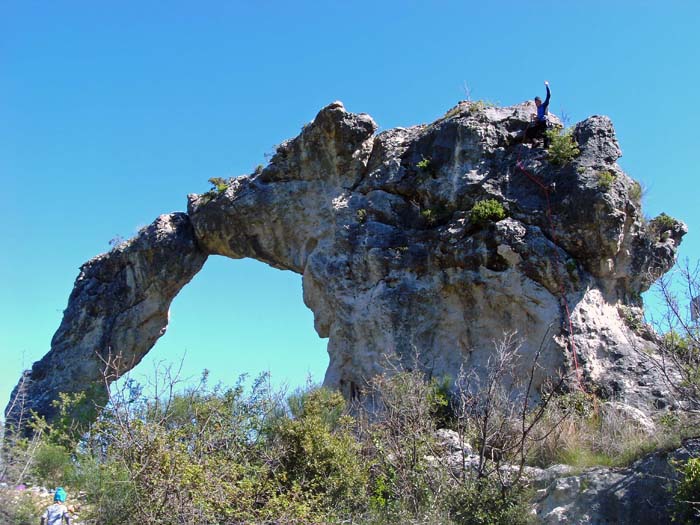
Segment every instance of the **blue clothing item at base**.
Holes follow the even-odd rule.
[[[551,93],[548,85],[546,85],[546,89],[547,93],[545,101],[537,108],[537,121],[542,122],[546,122],[546,116],[548,112],[548,107]]]
[[[55,503],[49,507],[42,516],[42,524],[49,525],[61,525],[65,522],[70,523],[69,513],[67,508],[64,504],[60,503]]]

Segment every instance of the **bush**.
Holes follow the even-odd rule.
[[[227,190],[228,185],[225,179],[218,177],[213,177],[207,180],[214,187],[209,191],[215,191],[218,193],[222,193]]]
[[[7,525],[34,525],[39,523],[39,517],[42,511],[33,497],[31,492],[26,490],[19,492],[12,490],[0,490],[0,496],[2,500],[0,507],[0,523]]]
[[[661,233],[665,231],[673,229],[678,223],[676,219],[662,212],[660,215],[650,221],[650,225],[655,232]]]
[[[366,499],[367,472],[360,457],[360,446],[351,432],[353,419],[344,414],[346,408],[345,401],[340,392],[319,388],[291,398],[290,407],[295,418],[283,418],[274,433],[281,453],[279,460],[281,469],[274,475],[287,490],[298,490],[316,506],[327,513],[340,511],[344,514],[362,507]]]
[[[506,213],[504,208],[501,203],[494,199],[487,199],[475,203],[470,212],[470,220],[475,224],[484,224],[491,221],[498,222],[506,217]]]
[[[454,523],[461,525],[522,525],[531,524],[536,522],[530,513],[527,493],[519,486],[504,489],[492,479],[480,479],[466,482],[451,491],[447,497],[447,505],[450,517]]]
[[[681,473],[681,478],[678,486],[675,492],[674,498],[676,506],[672,521],[687,524],[698,523],[700,516],[700,458],[691,458],[679,469]]]
[[[573,131],[570,129],[562,132],[562,128],[550,128],[545,133],[550,144],[548,150],[548,158],[551,163],[560,166],[564,166],[581,153],[576,142],[573,137]]]
[[[602,171],[597,173],[598,183],[598,187],[604,191],[608,191],[612,186],[616,178],[614,174],[608,171]]]
[[[434,209],[429,208],[421,211],[421,216],[426,222],[429,226],[433,226],[437,221],[437,214]]]
[[[431,164],[429,158],[422,157],[422,160],[417,163],[416,166],[419,170],[428,172],[431,168]]]
[[[492,108],[497,107],[497,103],[487,100],[479,100],[470,102],[469,107],[469,113],[476,113],[484,111],[487,108]]]
[[[36,480],[41,484],[45,486],[67,485],[74,477],[74,466],[72,461],[70,452],[62,446],[51,443],[42,443],[37,449],[35,453],[33,468],[32,472]]]

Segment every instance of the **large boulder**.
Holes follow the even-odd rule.
[[[418,366],[433,376],[456,376],[461,368],[483,370],[502,333],[516,330],[521,338],[521,368],[526,375],[536,352],[540,354],[535,387],[563,373],[571,387],[579,386],[636,407],[669,404],[659,372],[647,362],[646,353],[655,352],[654,338],[627,325],[624,312],[642,307],[640,294],[671,266],[686,226],[676,220],[662,232],[642,218],[639,187],[615,162],[621,154],[610,119],[595,115],[572,129],[581,154],[562,166],[550,162],[546,149],[521,142],[535,107],[530,102],[502,109],[463,101],[435,123],[375,133],[377,126],[368,115],[348,113],[339,101],[325,107],[299,136],[280,145],[266,168],[231,180],[223,190],[189,196],[188,213],[163,217],[129,244],[85,264],[49,353],[29,373],[31,407],[51,416],[50,402],[60,390],[77,390],[82,383],[99,380],[104,353],[123,354],[124,367],[134,366],[164,330],[171,298],[198,271],[208,254],[252,258],[302,274],[304,301],[314,314],[317,334],[328,339],[330,361],[324,384],[357,396],[368,378],[385,370],[389,362]],[[498,202],[505,216],[475,217],[473,205],[488,199]]]

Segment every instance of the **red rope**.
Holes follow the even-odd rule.
[[[564,308],[568,323],[569,337],[569,341],[578,384],[580,390],[585,392],[582,383],[581,376],[578,364],[577,353],[573,333],[573,326],[563,278],[559,278],[559,282],[561,298]],[[517,168],[521,171],[534,183],[541,188],[544,193],[546,201],[546,209],[549,225],[551,238],[554,244],[558,245],[552,213],[550,198],[550,188],[546,185],[537,177],[524,168],[520,160],[519,154],[516,164]],[[559,252],[555,250],[555,255],[558,265],[562,263]]]

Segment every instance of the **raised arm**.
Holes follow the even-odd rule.
[[[546,91],[547,93],[545,101],[543,103],[544,108],[547,110],[550,99],[551,94],[548,81],[545,81]]]

